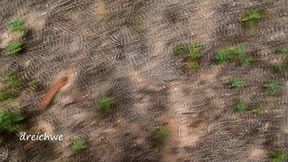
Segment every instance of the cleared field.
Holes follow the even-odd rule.
[[[218,162],[233,161],[268,161],[273,160],[286,161],[288,154],[288,0],[123,0],[0,0],[0,161],[25,161],[40,162],[44,161],[123,162],[175,162],[214,161]],[[64,140],[55,142],[47,141],[19,141],[20,132],[56,134],[64,135]],[[9,128],[4,120],[12,116],[8,112],[21,112],[23,119],[11,120]]]

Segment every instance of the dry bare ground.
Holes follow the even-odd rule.
[[[21,109],[30,113],[24,132],[35,133],[41,131],[50,134],[64,134],[64,140],[60,142],[22,142],[16,137],[5,143],[1,143],[0,159],[8,161],[23,161],[40,162],[44,161],[115,162],[176,162],[187,162],[210,161],[220,162],[231,161],[269,161],[269,151],[276,149],[288,150],[288,72],[287,68],[281,73],[274,73],[270,64],[284,60],[275,54],[276,48],[288,45],[288,0],[140,0],[0,0],[0,51],[0,76],[9,71],[18,71],[24,81],[31,79],[39,80],[44,87],[40,92],[23,91],[18,100],[19,105],[8,102],[0,103],[0,110],[9,109]],[[215,65],[213,59],[217,50],[237,44],[244,43],[249,51],[255,58],[251,66],[240,67],[233,64]],[[190,72],[183,66],[183,62],[173,55],[172,50],[177,42],[183,43],[198,42],[202,48],[201,69],[197,72]],[[6,24],[11,18],[20,18],[24,20],[31,31],[24,41],[25,50],[19,56],[7,56],[3,47],[18,36],[9,34]],[[166,123],[172,134],[161,153],[153,152],[151,136],[159,122]],[[96,118],[96,103],[99,97],[107,94],[113,96],[117,104],[117,111],[102,120]],[[247,9],[262,8],[268,16],[251,29],[242,28],[239,21]],[[64,76],[69,77],[64,87],[58,87],[48,108],[40,112],[38,105],[57,80]],[[280,80],[282,87],[281,92],[274,97],[263,93],[261,86],[269,79]],[[72,152],[71,147],[72,140],[79,136],[88,140],[88,147],[80,152]],[[226,84],[234,76],[241,76],[246,82],[245,87],[239,90],[230,89]],[[234,113],[234,105],[239,98],[249,102],[248,110],[241,114]],[[254,105],[262,105],[266,112],[261,115],[252,114],[251,110]]]

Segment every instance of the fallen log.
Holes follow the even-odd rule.
[[[56,81],[48,91],[41,101],[39,105],[39,106],[41,110],[45,110],[49,105],[53,99],[54,97],[62,87],[64,87],[68,82],[68,78],[69,77],[65,76],[63,77],[62,77]]]

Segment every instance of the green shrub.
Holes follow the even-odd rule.
[[[253,59],[253,57],[248,54],[246,49],[245,45],[240,43],[240,44],[237,45],[230,48],[226,48],[219,50],[216,54],[215,59],[214,59],[217,64],[221,64],[229,62],[233,62],[235,61],[239,63],[241,65],[250,65]]]
[[[7,51],[9,55],[15,55],[19,53],[22,49],[22,43],[21,43],[17,41],[15,42],[13,42],[9,43],[7,47],[6,46],[6,51]]]
[[[0,129],[1,129],[8,132],[14,132],[19,131],[19,122],[23,120],[24,119],[22,115],[20,113],[8,111],[3,111],[1,112],[0,113]]]
[[[244,85],[244,79],[243,81],[240,77],[237,77],[233,78],[230,82],[230,87],[233,88],[237,88],[235,89],[239,88],[242,88]]]
[[[236,112],[240,113],[245,111],[247,107],[247,103],[244,101],[240,100],[236,105],[235,110]]]
[[[100,97],[100,98],[98,102],[96,112],[99,117],[103,117],[108,115],[113,112],[115,104],[114,99],[111,97],[107,96],[104,96]]]
[[[258,106],[254,108],[253,107],[252,111],[254,114],[259,115],[263,114],[264,113],[264,109],[262,107]]]
[[[263,86],[264,91],[267,93],[275,93],[279,91],[281,86],[279,82],[275,80],[271,80],[271,81],[266,82]]]
[[[181,56],[185,53],[184,52],[183,48],[181,44],[176,44],[174,48],[173,49],[173,54],[176,56]]]
[[[276,54],[283,55],[288,55],[288,47],[279,47],[281,48],[277,48],[275,52]]]
[[[171,134],[170,130],[166,127],[161,127],[157,129],[153,134],[153,139],[158,141],[162,141],[164,140],[171,135]]]
[[[26,29],[24,21],[19,19],[12,19],[14,20],[10,20],[8,23],[8,26],[11,31],[16,32],[25,32]]]
[[[11,73],[9,73],[5,75],[4,80],[5,84],[6,84],[8,88],[7,92],[8,90],[9,95],[14,96],[15,96],[20,92],[22,84],[21,85],[21,80],[17,73],[13,72]]]
[[[197,43],[190,43],[188,46],[188,57],[192,60],[197,60],[201,57],[201,53],[200,52],[201,48],[199,44]]]
[[[79,151],[84,149],[87,148],[87,144],[85,139],[79,138],[78,138],[74,140],[72,144],[72,149],[75,151]]]
[[[241,25],[244,27],[248,28],[254,26],[257,22],[263,18],[264,14],[265,13],[261,10],[255,9],[251,9],[253,10],[248,10],[245,14],[243,18],[241,20]]]
[[[285,162],[286,158],[285,152],[282,150],[275,150],[270,152],[270,157],[272,161],[273,162]]]

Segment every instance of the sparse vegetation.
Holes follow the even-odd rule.
[[[245,111],[247,107],[247,103],[245,101],[241,100],[236,104],[235,109],[235,111],[239,113],[244,112]]]
[[[264,14],[265,13],[261,10],[257,9],[250,9],[252,10],[248,10],[245,14],[243,18],[242,16],[241,23],[241,25],[246,28],[248,28],[254,26],[257,22],[263,18]]]
[[[230,82],[230,88],[233,88],[238,89],[243,87],[244,85],[244,79],[243,81],[240,77],[237,77],[233,78]]]
[[[97,115],[97,116],[102,117],[106,116],[113,112],[115,104],[114,99],[112,97],[108,96],[104,96],[100,97],[100,98],[98,102],[96,111]]]
[[[276,72],[282,72],[284,70],[285,66],[285,64],[283,63],[274,63],[273,65],[272,63],[273,70]]]
[[[21,80],[19,76],[16,72],[11,72],[13,73],[9,73],[5,75],[4,80],[5,84],[7,85],[9,97],[13,97],[17,95],[20,91],[22,87],[22,85]]]
[[[264,109],[260,106],[257,106],[253,108],[252,111],[254,114],[259,115],[263,114],[264,113]]]
[[[184,52],[182,45],[178,43],[178,45],[177,43],[173,49],[173,54],[176,56],[183,56]]]
[[[40,89],[40,85],[37,81],[33,80],[32,82],[31,80],[28,84],[28,88],[33,91],[38,91]]]
[[[215,59],[214,59],[217,64],[221,64],[231,62],[236,62],[241,65],[249,65],[252,63],[253,59],[253,57],[247,53],[246,46],[245,48],[244,44],[239,44],[235,46],[230,48],[226,48],[219,50],[216,54]]]
[[[283,55],[288,55],[288,47],[279,47],[281,48],[277,48],[275,52],[276,54]]]
[[[272,162],[285,162],[286,158],[285,152],[282,150],[275,150],[270,152],[270,157]]]
[[[271,81],[266,82],[263,86],[264,91],[267,93],[275,93],[279,91],[281,86],[280,87],[280,83],[279,82],[275,80],[271,80]]]
[[[7,132],[14,132],[19,131],[20,127],[19,126],[19,122],[23,120],[24,119],[22,115],[20,113],[16,112],[7,111],[4,111],[0,112],[0,129],[1,129]]]
[[[9,43],[7,47],[6,46],[6,51],[7,51],[9,55],[15,55],[19,53],[22,49],[22,43],[21,43],[17,41]]]
[[[190,60],[198,60],[201,56],[200,49],[201,51],[201,46],[197,43],[190,43],[188,46],[188,56]]]
[[[84,149],[87,148],[87,143],[85,139],[81,138],[78,138],[74,140],[72,144],[72,147],[73,151],[79,151]]]
[[[0,91],[0,102],[1,102],[5,101],[8,97],[5,91],[1,90]]]
[[[157,128],[153,133],[152,136],[153,142],[154,140],[153,150],[155,153],[159,153],[164,146],[165,142],[170,135],[171,137],[171,132],[167,127],[163,126],[159,127],[161,128]]]
[[[26,31],[25,22],[23,20],[19,19],[12,19],[14,20],[10,20],[8,23],[8,26],[11,31],[16,32],[24,32]]]

